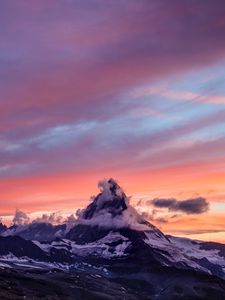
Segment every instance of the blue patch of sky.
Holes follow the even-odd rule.
[[[159,108],[159,114],[148,116],[141,116],[141,115],[136,118],[136,123],[134,123],[135,127],[131,130],[142,130],[145,132],[156,132],[165,130],[174,127],[181,126],[184,124],[195,121],[201,118],[207,117],[207,116],[220,110],[219,107],[211,104],[204,104],[195,102],[185,101],[179,102],[160,96],[155,96],[155,103],[154,108]],[[152,100],[149,104],[145,104],[146,109],[153,109]],[[146,99],[143,100],[147,103]],[[123,122],[126,120],[124,118]]]
[[[160,132],[167,129],[185,124],[219,111],[223,105],[215,105],[208,103],[202,103],[197,101],[168,99],[164,96],[158,94],[154,94],[134,99],[130,99],[125,97],[122,101],[128,106],[127,114],[119,115],[115,115],[109,120],[102,122],[86,123],[79,127],[78,124],[70,124],[67,126],[52,128],[29,142],[34,143],[38,143],[40,148],[49,148],[62,145],[81,136],[86,134],[93,129],[99,128],[101,133],[99,138],[109,137],[113,139],[107,143],[115,142],[117,138],[121,138],[127,134],[132,135],[145,135],[151,133]],[[208,69],[203,71],[193,72],[182,78],[165,81],[167,86],[172,90],[198,92],[203,84],[207,86],[208,82],[212,82],[215,78],[209,80],[211,72]],[[196,139],[202,139],[217,138],[225,135],[225,123],[208,126],[185,135],[185,138]],[[221,67],[208,68],[214,73],[216,69],[220,75],[224,72]],[[144,112],[150,111],[149,115]],[[137,112],[134,111],[137,107]]]
[[[218,112],[225,107],[223,104],[216,104],[201,102],[196,99],[191,100],[179,99],[173,99],[160,95],[152,95],[137,99],[140,101],[149,102],[150,107],[156,108],[163,112],[164,116],[158,118],[160,122],[156,124],[154,122],[157,118],[151,122],[150,118],[146,120],[150,127],[154,125],[154,129],[161,129],[180,125],[197,120],[199,118],[204,118],[211,114]],[[223,64],[213,66],[189,73],[181,77],[175,77],[155,83],[151,86],[167,86],[169,90],[181,92],[190,92],[202,95],[225,95],[225,61]],[[216,124],[199,130],[198,133],[205,137],[209,137],[213,135],[218,137],[224,135],[224,124]],[[192,136],[196,135],[195,131]]]
[[[212,140],[223,138],[225,138],[225,119],[224,122],[219,124],[210,125],[209,127],[205,127],[197,130],[191,133],[185,135],[181,140],[184,139],[184,140],[188,138],[188,139],[193,140],[199,141]]]
[[[202,102],[197,99],[190,100],[180,99],[172,99],[159,94],[152,94],[131,100],[137,102],[149,109],[153,109],[158,110],[161,114],[148,117],[143,117],[141,122],[145,124],[145,127],[149,127],[154,130],[159,130],[171,127],[203,117],[217,112],[224,108],[224,104],[215,104]],[[152,83],[154,84],[147,85],[148,88],[160,86],[166,86],[170,91],[186,92],[190,92],[202,95],[218,95],[225,96],[225,62],[191,72],[182,76],[175,76],[159,81]],[[223,131],[222,127],[219,131]],[[217,124],[216,127],[218,129]]]
[[[212,66],[206,67],[199,70],[189,72],[189,73],[183,76],[175,77],[167,81],[170,87],[180,91],[199,92],[208,94],[219,95],[225,95],[225,61],[221,62]]]
[[[37,145],[40,149],[44,149],[53,148],[59,146],[63,146],[68,145],[68,143],[75,141],[88,132],[93,128],[96,126],[96,122],[91,121],[93,122],[79,123],[75,123],[59,126],[53,127],[46,130],[41,134],[33,137],[24,142],[29,145]]]

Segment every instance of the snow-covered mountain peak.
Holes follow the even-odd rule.
[[[93,218],[101,213],[107,213],[111,215],[112,217],[116,217],[118,215],[122,214],[122,212],[128,208],[128,204],[129,200],[125,194],[115,180],[111,178],[112,179],[106,180],[101,180],[98,184],[98,186],[100,190],[100,192],[97,197],[95,197],[93,201],[83,212],[81,216],[84,219],[89,219]]]
[[[100,181],[98,185],[101,191],[85,209],[81,211],[78,217],[78,224],[101,227],[106,228],[116,229],[121,228],[129,228],[134,230],[143,231],[147,231],[150,229],[151,225],[143,219],[143,218],[129,203],[129,199],[119,185],[114,179],[110,178],[109,180],[104,180]]]
[[[86,208],[80,212],[75,225],[66,235],[66,239],[72,240],[78,244],[83,244],[96,243],[102,241],[103,238],[107,236],[114,237],[116,233],[124,237],[130,241],[132,245],[136,246],[141,244],[141,248],[146,246],[145,239],[149,239],[146,233],[150,233],[156,239],[163,239],[168,241],[168,238],[157,228],[144,219],[130,204],[128,198],[122,189],[114,179],[100,181],[99,184],[100,192]],[[118,241],[113,241],[111,242],[115,243]],[[113,254],[111,247],[110,250]]]

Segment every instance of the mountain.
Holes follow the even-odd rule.
[[[19,225],[14,225],[3,231],[2,234],[4,236],[9,236],[13,235],[19,236],[25,239],[30,240],[45,241],[49,241],[53,240],[58,237],[63,237],[66,229],[66,224],[58,225],[55,226],[50,223],[38,222],[32,222],[34,223],[18,226]]]
[[[142,218],[133,207],[130,207],[129,200],[118,184],[112,179],[110,179],[102,184],[102,191],[85,210],[81,211],[76,225],[66,234],[66,238],[76,242],[78,244],[84,244],[94,242],[114,232],[120,233],[122,230],[125,235],[129,235],[132,238],[143,237],[143,232],[149,232],[156,238],[167,240],[169,239],[157,228]]]
[[[14,236],[2,237],[0,235],[0,250],[1,256],[9,259],[13,257],[13,258],[18,257],[16,258],[27,257],[34,259],[45,261],[49,260],[48,259],[47,254],[32,242],[24,239],[18,236]]]
[[[7,226],[2,224],[1,222],[0,225],[0,234],[1,234],[7,230]]]
[[[77,272],[88,280],[85,274],[94,275],[88,285],[95,286],[98,277],[109,286],[110,296],[102,299],[113,299],[113,290],[114,284],[121,284],[133,297],[124,298],[123,292],[117,297],[120,299],[145,299],[225,299],[225,244],[204,242],[164,235],[161,231],[143,218],[129,203],[129,199],[115,180],[109,179],[99,183],[100,192],[86,208],[80,211],[79,215],[72,227],[67,224],[54,226],[46,223],[34,223],[22,226],[16,226],[2,231],[0,239],[0,264],[16,268],[20,266],[32,268],[56,269],[66,272],[67,276],[73,276]]]

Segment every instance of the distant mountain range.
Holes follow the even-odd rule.
[[[217,243],[197,241],[165,235],[157,228],[144,219],[130,204],[127,197],[115,180],[111,179],[104,181],[100,184],[101,192],[79,215],[73,225],[64,224],[55,226],[49,223],[41,223],[35,222],[27,225],[7,227],[0,223],[0,267],[7,268],[24,268],[57,269],[72,274],[78,271],[84,274],[93,274],[101,277],[110,282],[108,296],[106,290],[104,295],[108,297],[113,297],[110,288],[110,284],[118,282],[128,289],[135,299],[225,299],[225,245]],[[122,292],[117,299],[132,299],[132,295],[124,297]],[[97,299],[112,299],[101,297]]]

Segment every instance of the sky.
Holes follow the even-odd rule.
[[[166,233],[200,239],[225,242],[225,40],[225,2],[221,0],[182,0],[165,1],[133,0],[39,0],[21,1],[7,0],[0,3],[0,216],[5,223],[11,220],[16,209],[20,209],[32,217],[45,213],[55,212],[66,215],[88,205],[90,196],[98,193],[97,183],[101,178],[116,178],[131,198],[131,203],[153,223]]]

